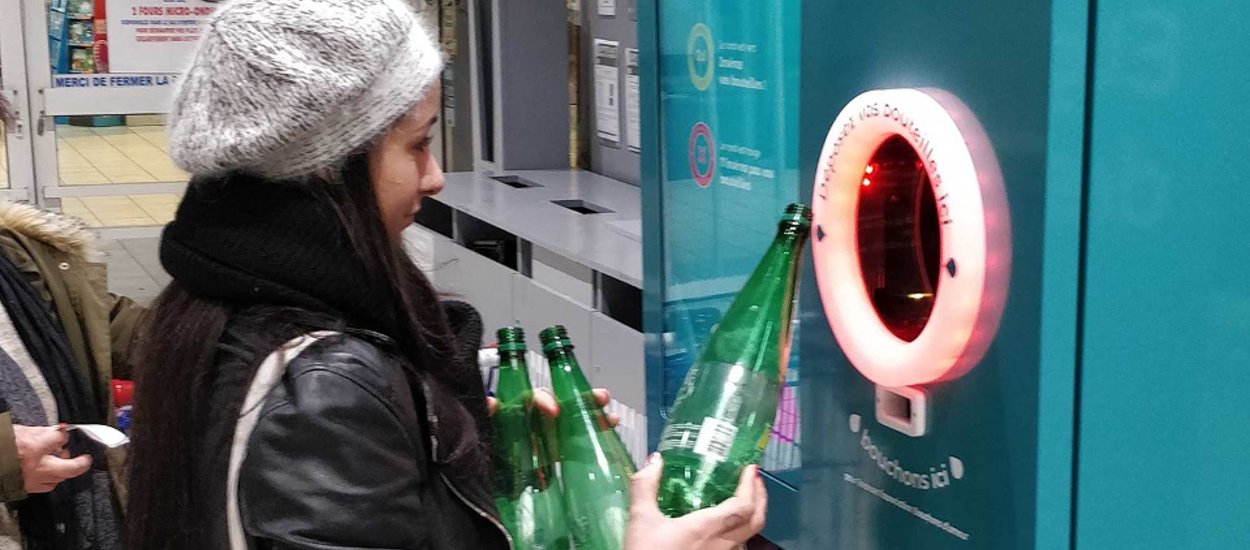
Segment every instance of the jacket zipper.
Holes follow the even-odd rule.
[[[499,529],[506,539],[510,550],[515,548],[513,539],[501,522],[479,507],[474,504],[462,494],[444,473],[440,472],[439,475],[445,484],[458,499],[482,517],[492,523],[495,527]]]

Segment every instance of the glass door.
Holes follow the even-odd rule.
[[[0,95],[8,109],[8,120],[0,115],[0,200],[28,201],[32,199],[31,188],[34,180],[32,151],[30,133],[30,112],[26,81],[25,60],[21,5],[17,2],[3,1],[0,5]]]
[[[172,216],[189,177],[169,159],[165,124],[179,72],[193,51],[201,25],[218,5],[216,1],[188,0],[176,6],[157,7],[135,0],[111,0],[106,3],[113,13],[106,12],[105,0],[24,0],[25,39],[29,89],[37,90],[32,144],[38,203],[47,208],[58,208],[116,237],[155,236]]]

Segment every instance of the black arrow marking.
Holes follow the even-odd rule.
[[[817,241],[822,242],[825,237],[825,233],[822,226],[817,225],[816,230]]]
[[[945,266],[947,271],[952,278],[956,276],[957,271],[957,267],[955,259],[951,257],[948,261]]]

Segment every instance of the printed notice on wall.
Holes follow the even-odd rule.
[[[626,49],[626,138],[627,146],[630,151],[639,152],[641,147],[640,130],[641,121],[640,100],[640,80],[638,62],[639,49]]]
[[[598,0],[598,14],[601,16],[616,16],[616,0]]]
[[[114,73],[180,73],[190,61],[205,23],[220,4],[220,0],[181,0],[177,2],[166,0],[107,0],[110,71]]]
[[[178,76],[173,74],[128,74],[124,75],[114,74],[55,74],[53,78],[53,88],[137,88],[170,87],[176,85]]]
[[[596,124],[598,137],[616,144],[620,143],[620,120],[619,91],[620,74],[619,67],[619,42],[595,39],[595,56]]]

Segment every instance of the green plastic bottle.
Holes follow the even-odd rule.
[[[758,462],[768,440],[780,395],[785,366],[789,359],[795,292],[803,245],[809,235],[811,212],[806,206],[790,204],[780,222],[777,236],[709,339],[700,358],[688,372],[673,405],[658,448],[665,462],[658,501],[661,509],[671,518],[716,505],[733,495],[744,467]]]
[[[636,469],[623,443],[595,398],[573,352],[573,347],[563,326],[557,325],[544,330],[539,336],[549,362],[554,394],[560,406],[560,413],[557,420],[558,448],[568,524],[574,547],[578,550],[620,550],[622,546],[629,515],[629,482]]]
[[[568,550],[569,542],[562,497],[558,488],[554,465],[550,459],[540,429],[541,424],[533,400],[533,390],[529,379],[526,358],[527,349],[523,330],[517,326],[498,329],[499,375],[496,393],[499,407],[492,417],[493,432],[493,486],[496,504],[504,525],[512,536],[514,550]]]

